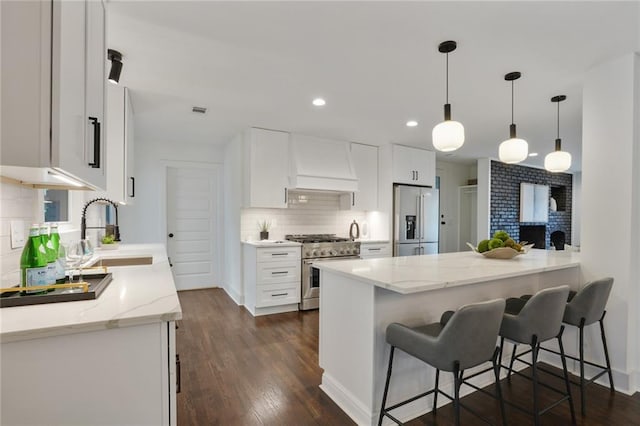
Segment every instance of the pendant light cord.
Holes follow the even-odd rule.
[[[511,81],[512,85],[512,106],[511,110],[512,122],[511,124],[514,124],[514,82],[513,80]]]
[[[448,104],[449,103],[448,98],[448,82],[449,84],[448,71],[449,66],[448,57],[449,53],[446,53],[446,104]]]
[[[560,103],[558,100],[557,105],[557,137],[559,140],[559,107]]]

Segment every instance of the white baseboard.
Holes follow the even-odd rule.
[[[325,393],[358,425],[366,425],[368,426],[372,424],[372,414],[370,408],[367,407],[331,376],[325,372],[322,374],[322,382],[319,388]]]
[[[244,303],[244,296],[236,292],[232,289],[227,288],[227,286],[222,287],[229,296],[237,305],[242,306]]]

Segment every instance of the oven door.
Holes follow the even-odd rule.
[[[301,293],[303,301],[305,299],[319,298],[320,278],[320,270],[316,267],[314,267],[314,263],[335,261],[342,260],[348,260],[359,259],[359,256],[343,256],[345,257],[330,258],[303,259],[302,266],[302,291]]]

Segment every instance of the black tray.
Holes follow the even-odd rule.
[[[41,294],[21,295],[18,285],[15,292],[6,292],[0,295],[0,308],[42,304],[97,299],[106,288],[112,280],[112,273],[102,273],[100,274],[83,275],[83,280],[89,284],[88,292],[81,292],[67,293],[63,292],[68,288],[56,289],[47,293]]]

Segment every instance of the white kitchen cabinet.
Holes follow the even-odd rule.
[[[398,145],[392,145],[393,167],[393,183],[399,183],[435,187],[435,153],[431,151]]]
[[[244,135],[244,169],[245,175],[244,186],[244,207],[265,208],[287,208],[287,197],[289,162],[289,133],[264,129],[252,128],[246,131]]]
[[[361,241],[360,256],[363,259],[365,259],[391,257],[392,253],[391,246],[389,242],[377,241]]]
[[[541,185],[522,182],[520,190],[520,222],[539,222],[544,223],[548,222],[549,198],[549,185]]]
[[[300,300],[301,286],[301,246],[265,246],[261,247],[245,242],[243,256],[243,273],[245,301],[244,305],[253,316],[293,311],[297,311]]]
[[[378,147],[356,143],[351,143],[350,147],[353,163],[358,181],[358,191],[341,195],[341,209],[346,210],[373,211],[378,210]]]
[[[62,183],[50,178],[50,172],[72,177],[91,188],[104,189],[106,184],[104,131],[105,39],[105,11],[102,1],[65,1],[55,0],[47,2],[1,2],[2,110],[3,114],[1,155],[2,175],[29,183]]]
[[[106,162],[108,170],[107,179],[107,189],[105,193],[95,196],[103,196],[116,202],[130,205],[135,201],[134,153],[133,113],[128,89],[119,85],[108,84],[107,93],[107,114],[108,118],[106,132],[107,143]]]
[[[176,381],[178,373],[176,369],[175,321],[166,321],[127,327],[117,327],[57,336],[2,343],[2,365],[12,368],[2,368],[2,410],[0,414],[0,423],[8,425],[42,425],[46,424],[73,425],[176,425]]]

